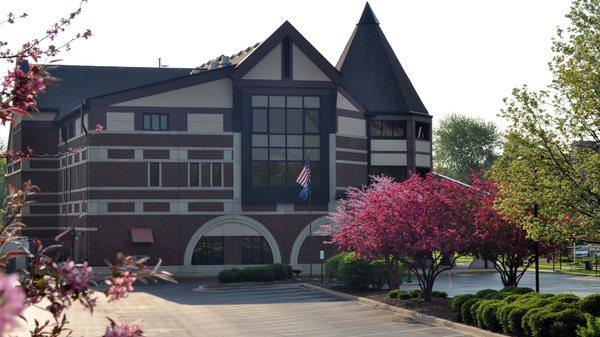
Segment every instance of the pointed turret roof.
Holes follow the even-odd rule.
[[[402,67],[393,50],[379,26],[379,22],[369,4],[367,3],[359,21],[336,66],[343,76],[341,83],[344,88],[365,107],[370,114],[398,114],[415,113],[428,114],[427,110],[418,95],[406,73]]]

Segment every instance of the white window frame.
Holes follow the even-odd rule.
[[[223,162],[210,162],[210,187],[224,187],[224,167]],[[215,164],[219,164],[221,167],[221,176],[220,181],[221,179],[221,183],[219,186],[215,186],[214,182],[213,181],[213,165]]]
[[[158,188],[162,187],[162,167],[161,162],[148,162],[147,169],[147,175],[148,173],[147,180],[147,187],[152,188]],[[156,163],[158,164],[159,176],[158,186],[152,186],[151,183],[151,165],[152,163]]]

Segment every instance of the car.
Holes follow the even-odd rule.
[[[588,257],[590,253],[590,250],[588,246],[586,245],[577,245],[579,246],[575,246],[573,250],[573,254],[574,258],[581,258]]]

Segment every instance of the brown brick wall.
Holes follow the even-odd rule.
[[[170,210],[170,203],[164,202],[144,202],[143,205],[143,211],[146,212],[169,212]]]
[[[187,173],[188,175],[187,163],[181,163],[165,162],[161,164],[162,176],[162,187],[186,187],[188,184],[188,180]]]
[[[57,160],[42,160],[30,159],[29,162],[29,167],[33,169],[36,168],[59,168],[59,161]]]
[[[168,150],[143,150],[143,158],[146,159],[169,159],[170,157],[170,151]]]
[[[233,163],[224,163],[223,166],[223,171],[224,169],[223,175],[224,179],[223,184],[224,182],[224,187],[233,187],[233,173],[234,175],[233,168]]]
[[[176,135],[168,134],[164,135],[156,134],[105,134],[99,133],[93,137],[95,138],[90,144],[105,146],[149,146],[173,148],[183,145],[190,147],[233,147],[233,136],[229,135]]]
[[[223,203],[215,202],[207,202],[203,203],[197,202],[191,202],[189,203],[188,204],[188,211],[191,212],[207,212],[212,211],[221,212],[225,209]]]
[[[89,173],[91,186],[112,187],[146,187],[147,185],[148,163],[132,162],[94,162],[96,163],[91,163]]]
[[[249,212],[270,211],[276,211],[278,205],[274,204],[242,204],[242,211]]]
[[[188,159],[223,159],[223,151],[217,150],[188,150]]]
[[[135,150],[127,149],[108,149],[107,152],[107,158],[112,159],[131,159],[135,158]]]
[[[360,186],[368,183],[368,170],[366,165],[336,163],[336,186],[340,187],[344,186]]]
[[[357,161],[363,162],[367,163],[368,159],[367,153],[356,153],[352,152],[336,151],[336,159],[340,160]]]
[[[135,210],[135,203],[131,202],[108,202],[107,205],[107,211],[110,212],[134,212]]]
[[[347,137],[340,136],[336,136],[336,147],[339,148],[343,148],[361,150],[367,150],[368,143],[367,139],[362,139]]]
[[[89,199],[233,199],[233,190],[214,190],[200,189],[178,190],[162,190],[158,189],[138,190],[119,190],[115,188],[115,190],[91,190],[89,193]]]

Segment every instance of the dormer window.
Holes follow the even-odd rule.
[[[406,124],[404,121],[388,120],[372,120],[370,130],[371,138],[393,138],[402,139],[406,138]]]
[[[415,128],[415,133],[416,139],[421,140],[425,140],[429,141],[431,139],[430,136],[429,124],[420,122],[416,122],[415,124],[416,130]]]

